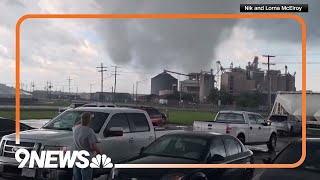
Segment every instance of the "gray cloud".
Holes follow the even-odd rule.
[[[301,43],[301,28],[300,24],[296,20],[278,19],[261,20],[257,19],[247,19],[238,22],[238,24],[244,26],[249,27],[255,30],[259,35],[262,39],[266,39],[271,40],[275,42],[284,41],[290,43]],[[315,42],[319,42],[320,38],[320,28],[319,30],[320,22],[318,19],[320,16],[320,11],[316,8],[320,7],[320,0],[303,0],[305,1],[297,0],[293,0],[289,1],[285,0],[268,0],[267,2],[264,0],[251,0],[247,3],[269,3],[282,4],[280,3],[289,4],[287,3],[294,4],[309,4],[309,13],[295,13],[302,17],[307,25],[307,33],[308,43],[315,44]]]
[[[224,38],[228,36],[230,31],[237,21],[236,19],[224,20],[193,20],[189,19],[169,20],[158,19],[140,20],[115,20],[109,21],[101,20],[102,27],[98,26],[97,30],[99,31],[102,39],[105,39],[105,46],[107,51],[114,63],[123,65],[128,63],[133,62],[146,69],[151,70],[158,69],[168,64],[179,65],[187,71],[195,71],[203,69],[209,69],[214,56],[214,49]],[[168,1],[164,0],[158,1],[153,0],[145,1],[100,1],[97,3],[102,6],[101,13],[163,13],[204,13],[239,13],[239,5],[230,0],[221,1],[215,0],[202,0],[198,1],[190,0],[172,0]]]

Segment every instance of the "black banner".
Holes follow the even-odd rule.
[[[308,12],[308,4],[240,4],[240,12],[285,12],[289,13],[295,12],[297,13]]]

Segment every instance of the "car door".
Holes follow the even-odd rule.
[[[259,142],[261,138],[261,134],[259,134],[259,127],[260,127],[257,123],[256,118],[255,120],[254,114],[247,114],[249,122],[248,132],[249,136],[249,137],[246,138],[246,142],[252,143],[257,142]]]
[[[115,113],[117,114],[113,114],[106,126],[104,130],[104,132],[108,131],[110,128],[115,127],[119,127],[123,128],[124,131],[123,136],[108,137],[104,137],[103,132],[102,135],[101,142],[101,146],[102,152],[112,159],[112,163],[120,162],[124,160],[125,160],[131,156],[130,150],[130,144],[133,138],[133,133],[131,133],[129,122],[126,115],[122,113]]]
[[[208,159],[212,159],[212,157],[218,155],[223,157],[226,158],[227,156],[224,143],[220,137],[218,137],[213,140],[212,139],[212,144],[210,148],[210,154],[208,158]],[[205,174],[208,179],[212,179],[223,180],[226,173],[228,173],[229,169],[223,169],[213,168],[211,169],[203,169],[201,172]],[[223,163],[219,161],[213,162],[208,161],[208,163]]]
[[[226,151],[226,154],[225,163],[232,164],[246,164],[247,162],[247,160],[242,158],[242,149],[240,144],[239,141],[232,137],[228,137],[226,136],[222,138]],[[243,168],[233,168],[231,169],[226,169],[224,173],[223,174],[223,179],[234,179],[234,180],[243,178],[244,170]]]
[[[132,156],[135,156],[139,154],[142,147],[146,147],[154,141],[155,137],[154,132],[150,127],[149,121],[144,113],[129,113],[125,114],[127,115],[129,122],[132,128],[132,131],[133,139],[130,145],[130,151],[132,154]]]
[[[271,130],[271,126],[269,126],[266,124],[266,120],[260,115],[256,114],[254,114],[254,116],[256,120],[259,127],[258,128],[258,134],[260,135],[258,135],[260,139],[259,138],[259,142],[267,142],[269,140],[271,133],[270,134]]]

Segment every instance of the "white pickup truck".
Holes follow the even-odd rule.
[[[244,144],[250,145],[267,144],[269,150],[274,150],[276,146],[277,138],[277,133],[276,128],[272,126],[259,114],[251,112],[239,111],[220,111],[216,116],[213,121],[194,121],[193,126],[193,131],[210,131],[223,134],[228,134],[238,138]]]
[[[83,112],[89,112],[94,116],[89,126],[94,130],[99,141],[99,145],[103,153],[112,159],[112,163],[118,163],[124,160],[137,156],[142,148],[147,146],[161,136],[175,130],[169,131],[162,130],[155,131],[149,116],[145,111],[137,109],[111,107],[80,107],[75,109],[69,109],[63,112],[43,126],[42,128],[21,132],[20,144],[15,144],[16,134],[7,135],[2,138],[0,145],[0,176],[25,176],[40,180],[44,179],[48,180],[71,179],[72,173],[72,169],[45,169],[41,168],[27,169],[18,169],[18,163],[15,159],[15,151],[20,148],[39,151],[44,150],[57,150],[72,149],[73,143],[73,138],[72,127],[76,124],[80,122],[80,117]],[[94,175],[98,177],[103,174],[108,174],[109,169],[101,169],[95,170]]]

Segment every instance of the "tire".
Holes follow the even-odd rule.
[[[289,132],[290,136],[294,136],[294,129],[295,128],[291,127]]]
[[[245,144],[245,136],[243,134],[239,134],[237,137],[241,142],[244,146]]]
[[[269,140],[267,144],[267,146],[269,150],[270,151],[274,151],[276,147],[277,139],[277,138],[276,134],[272,133]]]
[[[243,176],[243,180],[251,180],[253,178],[254,174],[254,169],[246,169],[245,174]]]

